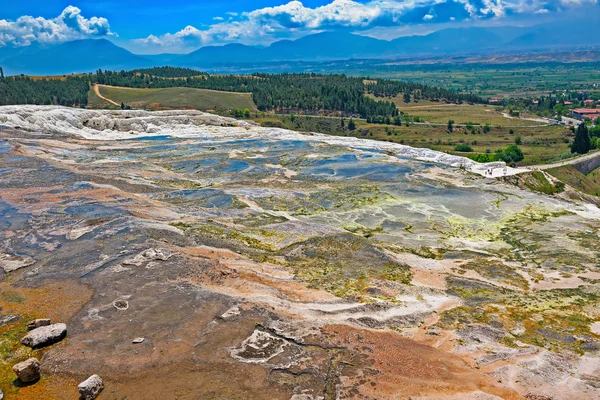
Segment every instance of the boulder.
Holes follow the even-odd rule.
[[[78,390],[83,400],[94,400],[104,388],[104,383],[102,379],[98,375],[94,374],[84,381],[78,385]]]
[[[47,346],[58,342],[65,338],[67,334],[67,326],[63,323],[59,323],[51,325],[39,327],[34,329],[21,339],[21,343],[24,345],[35,349]]]
[[[49,319],[37,319],[32,321],[31,321],[27,324],[27,328],[28,330],[32,330],[40,327],[45,326],[51,325],[51,320]]]
[[[31,358],[27,360],[17,364],[13,366],[13,370],[16,374],[19,380],[26,383],[34,382],[40,378],[40,365],[39,361],[35,358]]]
[[[0,327],[7,325],[16,321],[20,319],[20,316],[18,315],[8,315],[0,317]]]

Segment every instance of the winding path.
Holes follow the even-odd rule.
[[[99,89],[100,85],[98,84],[94,84],[94,91],[97,96],[103,100],[118,107],[121,107],[121,104],[119,104],[116,102],[106,97],[101,94]]]

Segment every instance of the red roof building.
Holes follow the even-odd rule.
[[[572,110],[572,115],[576,118],[581,120],[585,120],[587,118],[591,118],[589,119],[594,120],[599,117],[600,117],[600,109],[596,108],[597,109],[585,108],[579,108]]]

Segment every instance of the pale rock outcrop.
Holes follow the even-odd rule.
[[[49,319],[37,319],[32,321],[31,321],[27,324],[27,328],[28,330],[32,330],[43,326],[47,326],[51,325],[51,320]]]
[[[19,380],[26,383],[34,382],[40,378],[40,362],[35,358],[31,358],[27,360],[17,364],[13,366],[13,370],[16,374]]]
[[[21,339],[21,343],[26,346],[33,348],[38,348],[47,346],[58,342],[65,338],[67,334],[67,326],[63,323],[56,324],[34,328],[31,332]]]
[[[94,374],[84,381],[78,385],[78,390],[83,400],[94,400],[104,388],[104,383],[102,379],[98,375]]]
[[[12,272],[22,268],[27,267],[32,265],[36,262],[32,257],[16,255],[12,254],[0,253],[0,268],[4,270],[4,272]]]
[[[151,261],[166,261],[171,258],[173,254],[169,249],[151,248],[144,251],[138,254],[132,259],[125,260],[122,265],[131,265],[140,266],[145,263]]]

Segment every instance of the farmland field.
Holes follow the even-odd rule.
[[[503,108],[498,106],[488,105],[450,104],[439,102],[420,101],[416,102],[404,103],[401,95],[388,99],[396,104],[398,109],[413,116],[421,117],[425,122],[446,124],[449,120],[453,120],[457,124],[465,124],[470,122],[476,125],[485,125],[486,123],[497,126],[524,126],[541,125],[534,121],[530,121],[526,119],[509,119],[502,114]]]
[[[252,100],[251,94],[245,93],[237,93],[188,88],[140,89],[118,87],[100,86],[100,92],[103,96],[112,100],[118,103],[122,103],[133,108],[151,108],[155,109],[168,108],[191,109],[221,111],[249,108],[253,112],[257,109]]]

